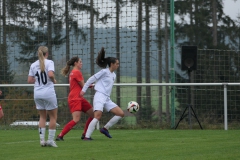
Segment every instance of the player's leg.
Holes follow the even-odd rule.
[[[102,116],[103,108],[107,97],[103,94],[98,92],[96,92],[94,96],[93,104],[94,108],[94,117],[90,124],[89,125],[84,140],[89,140],[91,136],[91,135],[95,129],[96,124],[98,123]]]
[[[73,119],[65,125],[63,129],[59,135],[57,136],[56,140],[59,141],[63,141],[63,137],[80,121],[81,115],[81,107],[82,109],[81,101],[79,100],[72,100],[68,101],[69,106],[70,110],[70,111],[72,114]]]
[[[93,109],[91,105],[87,100],[83,99],[82,102],[82,111],[88,115],[89,117],[86,122],[85,124],[84,131],[82,135],[81,139],[84,139],[89,125],[92,120],[94,116]]]
[[[45,146],[46,145],[45,140],[46,125],[46,122],[47,114],[46,110],[39,110],[40,119],[39,120],[39,127],[38,131],[39,129],[40,144],[41,146]]]
[[[57,137],[56,140],[59,141],[63,141],[63,137],[78,123],[81,117],[81,112],[79,111],[74,111],[72,114],[73,120],[72,120],[66,124],[61,132]]]
[[[124,113],[121,108],[117,106],[118,107],[115,107],[109,111],[111,112],[116,115],[110,119],[108,123],[103,127],[107,129],[108,129],[118,122],[120,119],[124,117]]]
[[[55,142],[54,139],[56,132],[57,115],[58,107],[57,103],[56,94],[55,96],[49,97],[45,99],[45,104],[47,112],[47,113],[49,116],[50,121],[49,122],[48,138],[47,145],[53,147],[58,147]]]
[[[49,110],[47,112],[48,114],[50,119],[49,124],[49,129],[47,145],[53,147],[57,147],[56,143],[54,142],[54,138],[56,133],[56,129],[57,117],[57,110],[59,109],[55,108],[57,109]]]
[[[102,116],[102,111],[98,110],[94,111],[94,117],[92,121],[90,123],[87,130],[84,140],[92,140],[91,137],[92,134],[95,129],[96,124],[98,123]]]
[[[39,127],[38,132],[39,130],[40,144],[42,146],[46,146],[45,139],[46,125],[47,113],[45,109],[44,102],[43,100],[38,98],[34,97],[34,102],[35,100],[36,107],[39,113],[40,118],[39,119]]]
[[[105,107],[108,112],[111,112],[116,115],[110,119],[104,127],[100,129],[100,132],[104,134],[106,134],[104,135],[110,138],[112,138],[111,134],[110,136],[108,129],[109,131],[109,128],[116,124],[123,116],[124,118],[124,113],[122,109],[113,102],[112,103],[111,99],[108,99],[107,103],[105,105],[107,106]]]

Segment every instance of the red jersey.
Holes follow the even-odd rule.
[[[70,90],[69,96],[68,97],[68,101],[70,100],[74,100],[81,99],[80,94],[80,93],[82,89],[82,88],[78,82],[79,82],[83,80],[84,80],[84,79],[80,70],[72,70],[69,76]]]

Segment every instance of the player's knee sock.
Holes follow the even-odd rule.
[[[76,122],[72,120],[67,124],[65,125],[62,131],[58,136],[62,137],[68,133],[76,124]]]
[[[122,117],[120,116],[114,116],[114,117],[110,119],[108,123],[103,127],[107,129],[108,129],[118,122]]]
[[[48,140],[50,141],[54,140],[55,135],[56,131],[56,129],[49,129]]]
[[[46,128],[39,128],[39,133],[40,139],[41,141],[45,141],[45,134]]]
[[[93,133],[94,130],[97,123],[98,123],[98,119],[94,118],[90,123],[87,130],[85,137],[90,138],[92,133]]]
[[[91,118],[90,116],[86,122],[83,134],[86,135],[87,130],[90,123],[93,119],[92,117]]]

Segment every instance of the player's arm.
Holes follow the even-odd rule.
[[[84,85],[84,80],[78,82],[82,89]]]
[[[54,74],[55,69],[54,66],[54,62],[50,60],[47,66],[48,76],[55,85],[56,81]]]
[[[35,83],[35,78],[32,76],[28,76],[28,81],[27,79],[28,83],[32,84]]]
[[[82,89],[84,85],[85,84],[83,79],[82,81],[80,81],[78,82],[81,87]],[[92,88],[94,85],[95,84],[90,84],[88,88]]]
[[[35,74],[32,68],[32,64],[31,67],[30,66],[28,77],[27,82],[31,84],[35,83],[35,77],[34,76]]]
[[[84,85],[81,92],[80,91],[80,96],[83,96],[87,89],[93,87],[93,83],[97,80],[94,75],[90,77]]]
[[[48,75],[51,80],[55,85],[56,82],[56,78],[55,80],[54,72],[50,70],[49,72],[48,70]]]

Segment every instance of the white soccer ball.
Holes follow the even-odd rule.
[[[139,107],[140,108],[138,103],[134,101],[130,101],[128,104],[127,108],[128,112],[133,113],[135,113],[139,111]]]

